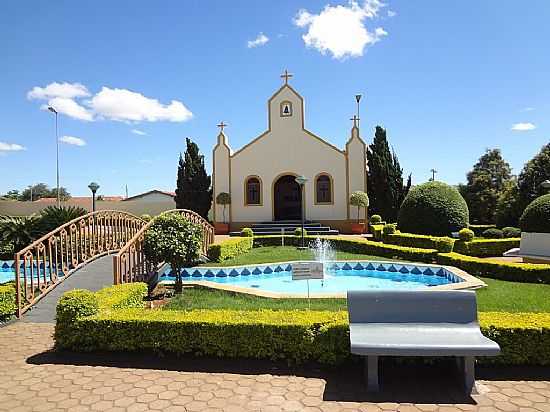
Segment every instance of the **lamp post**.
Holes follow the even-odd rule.
[[[541,183],[541,187],[546,191],[550,192],[550,180],[546,180]]]
[[[304,225],[305,215],[304,188],[305,184],[308,180],[307,178],[302,175],[295,177],[296,184],[297,183],[298,183],[300,187],[301,195],[301,244],[300,249],[305,249],[304,240]]]
[[[92,192],[92,212],[95,212],[96,206],[95,207],[96,201],[96,193],[99,188],[100,188],[99,184],[93,182],[89,184],[88,187]]]
[[[55,114],[55,124],[56,146],[56,181],[57,201],[57,205],[59,208],[60,204],[60,188],[59,181],[60,177],[59,168],[59,148],[58,125],[58,113],[52,106],[48,106],[48,110],[53,113]]]

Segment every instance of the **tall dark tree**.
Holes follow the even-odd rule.
[[[177,208],[193,210],[206,219],[208,218],[208,213],[211,207],[212,199],[211,178],[207,173],[204,164],[204,156],[200,154],[198,146],[188,138],[186,140],[187,147],[183,157],[180,152],[177,181],[176,196],[176,204]]]
[[[377,125],[373,142],[368,148],[367,153],[368,164],[367,187],[370,203],[369,209],[372,214],[379,214],[387,221],[392,222],[396,221],[399,209],[411,185],[411,176],[409,176],[407,186],[403,186],[403,172],[396,154],[390,147],[388,143],[385,129]]]
[[[459,190],[466,201],[468,205],[470,216],[470,222],[478,224],[488,224],[495,223],[495,215],[496,207],[499,197],[507,186],[508,183],[512,177],[510,165],[503,159],[499,149],[487,149],[467,175],[467,184],[459,186]]]
[[[536,198],[546,193],[545,189],[541,187],[541,183],[546,180],[550,180],[550,143],[549,143],[542,147],[539,153],[532,159],[526,163],[522,171],[518,177],[518,182],[520,205],[522,210]]]

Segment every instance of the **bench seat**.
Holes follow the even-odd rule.
[[[499,345],[482,335],[478,328],[443,323],[435,324],[396,324],[375,323],[371,324],[350,324],[351,353],[366,356],[370,355],[389,356],[495,356],[500,353]]]

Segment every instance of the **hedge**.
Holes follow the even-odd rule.
[[[455,266],[467,272],[472,275],[517,282],[538,283],[550,284],[550,265],[544,264],[515,263],[468,256],[454,252],[450,253],[441,253],[437,255],[437,263],[444,265]]]
[[[166,311],[158,309],[130,308],[114,310],[100,309],[106,306],[102,301],[108,293],[96,294],[85,291],[73,291],[65,294],[58,304],[58,315],[55,338],[57,348],[78,351],[123,351],[186,354],[215,357],[284,360],[290,363],[301,363],[309,361],[330,365],[342,363],[351,357],[349,350],[349,330],[347,312],[289,310],[285,311],[259,310],[255,311],[219,310]],[[550,314],[530,314],[492,312],[479,314],[482,333],[501,345],[502,355],[494,358],[479,358],[480,363],[493,363],[511,365],[550,365]],[[61,334],[57,331],[71,331]]]
[[[434,262],[438,251],[435,249],[427,249],[410,247],[406,247],[372,241],[340,237],[326,237],[320,236],[320,238],[327,238],[336,250],[346,252],[391,258],[395,258],[425,262]],[[254,246],[281,246],[281,236],[256,236],[254,239]],[[297,245],[298,238],[284,236],[285,245]],[[309,236],[307,240],[313,240],[318,237]]]
[[[213,261],[218,262],[230,259],[243,254],[251,250],[253,243],[252,237],[234,237],[219,243],[213,244],[209,246],[207,253],[208,258]]]
[[[525,208],[520,218],[520,227],[523,232],[550,233],[550,194],[546,194],[535,199]]]
[[[374,241],[375,240],[382,240],[383,230],[385,223],[383,224],[373,224],[369,225],[370,231],[372,232]]]
[[[13,284],[7,284],[3,285],[0,285],[0,319],[5,319],[11,317],[16,311],[16,292]]]
[[[395,234],[384,235],[383,238],[384,243],[408,247],[412,247],[430,249],[435,249],[442,251],[449,252],[453,250],[454,239],[447,237],[441,237],[408,233],[393,233]]]
[[[474,232],[475,236],[480,237],[485,230],[492,228],[496,228],[495,224],[471,224],[467,227]]]
[[[508,238],[506,239],[475,239],[468,242],[460,241],[456,241],[454,245],[454,252],[475,257],[491,257],[502,256],[503,253],[513,248],[519,247],[520,243],[520,238]]]

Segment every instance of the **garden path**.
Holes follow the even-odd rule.
[[[113,269],[112,256],[104,256],[89,263],[76,271],[64,281],[58,285],[27,312],[21,319],[23,322],[42,323],[55,323],[55,314],[57,302],[65,292],[75,289],[87,289],[92,291],[96,291],[106,286],[111,286],[113,283]]]

